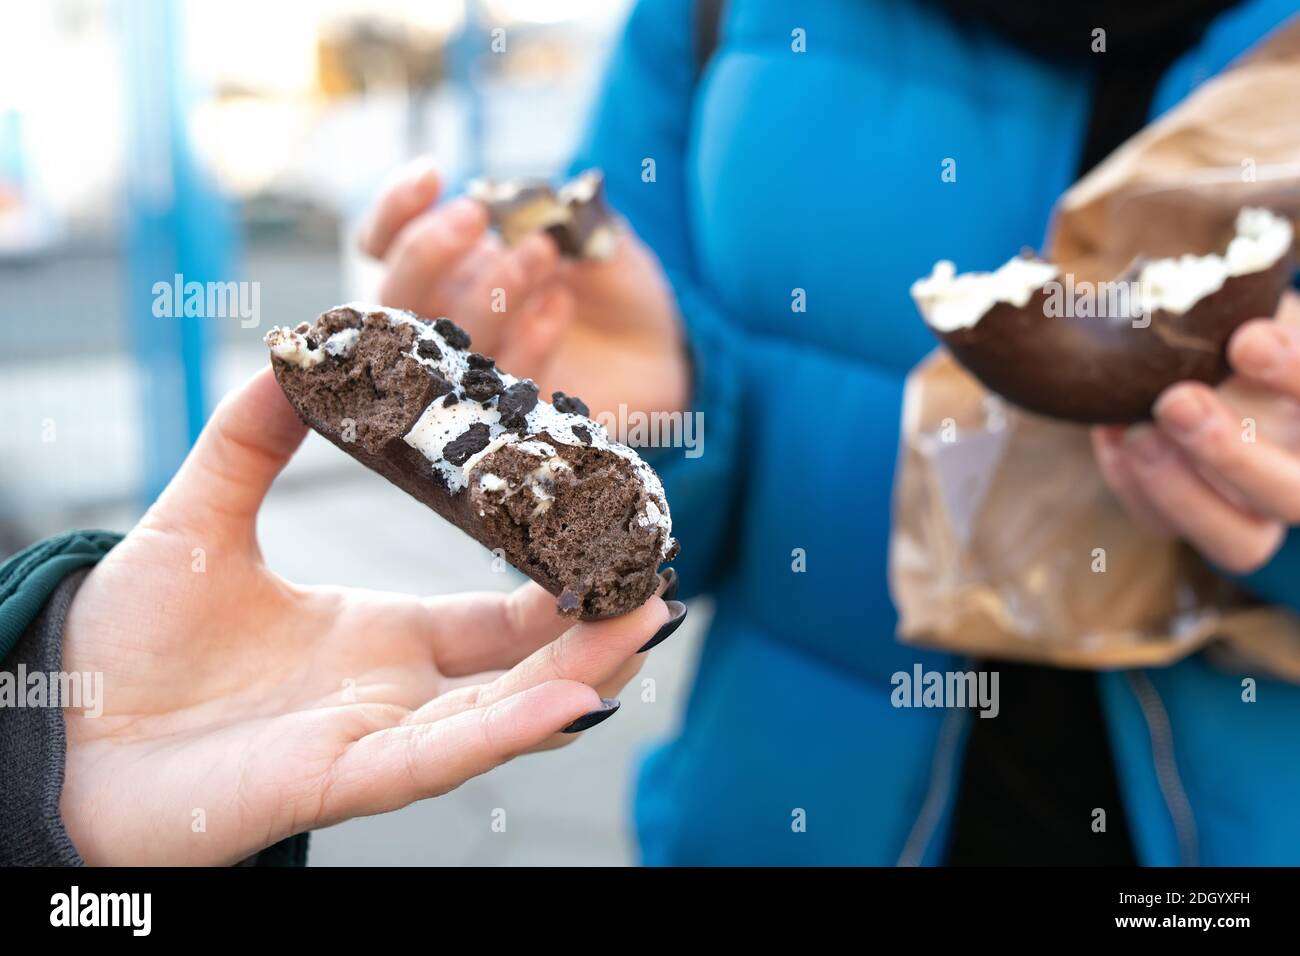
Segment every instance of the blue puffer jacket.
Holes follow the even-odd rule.
[[[613,58],[591,131],[575,165],[604,168],[612,201],[665,262],[689,330],[706,439],[702,458],[668,457],[662,464],[683,553],[678,565],[684,586],[716,594],[717,612],[678,736],[649,754],[640,776],[635,821],[648,864],[883,864],[941,861],[965,731],[965,712],[892,708],[890,674],[903,669],[960,667],[962,663],[899,645],[885,577],[891,494],[903,377],[935,344],[909,299],[908,286],[939,258],[953,258],[964,269],[994,267],[1023,245],[1041,246],[1053,202],[1073,181],[1090,106],[1092,76],[1081,68],[1036,61],[989,34],[957,28],[927,5],[899,0],[826,0],[793,6],[780,0],[732,0],[716,54],[701,79],[694,76],[690,0],[640,0]],[[1102,698],[1135,847],[1144,864],[1300,864],[1300,688],[1260,678],[1257,703],[1242,703],[1240,678],[1194,657],[1166,669],[1102,675]],[[1153,112],[1165,111],[1293,13],[1291,0],[1254,0],[1221,17],[1159,83]],[[1296,604],[1300,545],[1294,538],[1255,584],[1269,599]],[[941,163],[956,160],[957,182],[942,181]],[[806,53],[790,48],[795,28],[806,31]],[[791,311],[796,288],[806,293],[806,312]],[[806,554],[806,571],[792,571],[795,549]],[[654,160],[654,181],[641,177],[647,158]],[[806,815],[806,833],[791,825],[800,810]]]

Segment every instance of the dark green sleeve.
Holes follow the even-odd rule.
[[[65,723],[62,708],[0,706],[0,866],[27,865],[83,865],[83,861],[64,828],[59,807],[65,772],[66,740]],[[64,621],[75,594],[92,566],[122,538],[109,532],[72,532],[34,545],[0,565],[0,676],[17,686],[17,674],[61,671]],[[243,866],[301,866],[306,864],[308,834],[299,834],[274,845],[242,862]]]

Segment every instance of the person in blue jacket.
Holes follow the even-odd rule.
[[[406,171],[377,204],[362,245],[387,265],[383,296],[389,304],[457,316],[506,367],[583,396],[594,409],[691,410],[704,417],[703,455],[659,455],[682,551],[676,566],[686,592],[714,594],[717,604],[686,711],[673,738],[649,754],[640,773],[634,817],[646,864],[840,864],[1017,863],[1294,864],[1300,861],[1300,688],[1257,674],[1224,670],[1196,654],[1168,668],[1094,674],[985,661],[1002,676],[999,717],[891,706],[894,672],[967,669],[971,662],[900,645],[885,575],[903,377],[935,344],[908,297],[909,284],[943,257],[966,269],[993,268],[1018,248],[1042,244],[1054,200],[1083,172],[1295,14],[1285,0],[1060,5],[1001,1],[835,0],[797,6],[765,0],[639,0],[631,13],[573,168],[599,167],[630,232],[610,263],[563,264],[540,235],[508,251],[488,234],[482,209],[462,198],[438,204],[438,172],[427,162]],[[1241,573],[1262,598],[1300,609],[1294,582],[1300,563],[1300,459],[1281,450],[1235,455],[1237,426],[1212,390],[1184,382],[1161,397],[1154,426],[1094,433],[1099,466],[1135,519],[1185,538],[1227,573]],[[1300,398],[1300,336],[1262,321],[1243,328],[1229,353],[1238,374]],[[502,315],[488,304],[494,288],[516,305]],[[1256,699],[1243,695],[1244,676],[1258,680]]]
[[[441,198],[438,172],[427,162],[406,171],[376,204],[361,243],[386,265],[382,297],[391,304],[457,319],[504,368],[585,398],[594,411],[697,413],[705,425],[701,455],[659,454],[682,554],[675,570],[684,592],[711,592],[717,607],[680,728],[643,762],[635,821],[647,864],[1043,863],[1292,864],[1300,861],[1300,687],[1193,656],[1166,668],[1095,674],[981,660],[1001,676],[997,718],[892,704],[895,672],[967,670],[973,663],[900,645],[885,579],[903,378],[934,345],[906,290],[940,256],[982,269],[1043,238],[1054,198],[1117,145],[1295,15],[1283,0],[1162,0],[1137,7],[1116,0],[1061,10],[1029,0],[828,0],[795,8],[772,0],[640,0],[632,11],[574,169],[599,165],[628,228],[608,262],[564,263],[544,234],[505,249],[478,202]],[[114,686],[102,708],[0,707],[0,862],[303,862],[306,830],[443,792],[519,752],[548,748],[614,713],[611,697],[683,617],[668,589],[625,618],[565,630],[541,590],[431,600],[287,584],[262,563],[254,527],[261,500],[305,432],[267,372],[225,400],[173,482],[129,536],[76,532],[38,544],[0,566],[0,673],[101,673]],[[1212,389],[1183,382],[1161,396],[1152,425],[1094,433],[1099,468],[1135,519],[1182,538],[1267,600],[1298,609],[1300,456],[1262,440],[1242,456],[1235,420]],[[1273,394],[1300,399],[1300,333],[1260,317],[1233,336],[1228,355],[1237,373]]]

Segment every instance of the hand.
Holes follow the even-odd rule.
[[[306,433],[268,369],[222,402],[173,482],[135,528],[87,577],[71,606],[65,628],[64,669],[105,675],[102,716],[66,710],[68,747],[61,811],[70,837],[88,864],[231,864],[292,834],[441,794],[517,755],[572,741],[559,731],[602,706],[636,673],[643,659],[635,653],[670,616],[658,596],[623,618],[577,625],[556,615],[554,598],[532,583],[511,593],[421,598],[334,587],[299,587],[280,578],[263,564],[255,533],[256,514],[271,483]]]
[[[489,229],[485,207],[463,197],[434,207],[442,188],[436,169],[425,160],[406,169],[382,195],[361,234],[361,250],[385,262],[386,270],[380,294],[383,303],[429,316],[447,315],[469,332],[475,349],[496,358],[502,369],[536,380],[545,396],[558,389],[583,397],[595,415],[623,404],[638,411],[681,410],[687,406],[688,373],[677,312],[664,272],[651,251],[625,229],[614,256],[606,262],[562,262],[551,238],[539,232],[508,250]]]
[[[1166,390],[1155,405],[1153,425],[1093,429],[1093,445],[1102,474],[1134,520],[1152,532],[1187,539],[1208,560],[1231,573],[1247,573],[1265,565],[1277,551],[1290,525],[1300,523],[1300,296],[1288,292],[1275,320],[1256,320],[1241,326],[1229,342],[1228,358],[1236,374],[1217,391],[1200,383],[1179,383]]]

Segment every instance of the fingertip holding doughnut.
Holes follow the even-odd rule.
[[[1231,338],[1228,349],[1228,359],[1233,368],[1244,374],[1266,381],[1274,380],[1296,359],[1298,331],[1268,319],[1255,319],[1244,324]]]
[[[677,600],[669,599],[664,601],[669,613],[669,618],[644,645],[639,648],[637,654],[645,653],[662,643],[677,630],[684,621],[687,614],[687,608],[685,604]]]
[[[1154,417],[1161,426],[1184,440],[1189,439],[1213,424],[1217,409],[1207,386],[1197,383],[1179,383],[1165,390],[1156,401],[1153,411]]]

